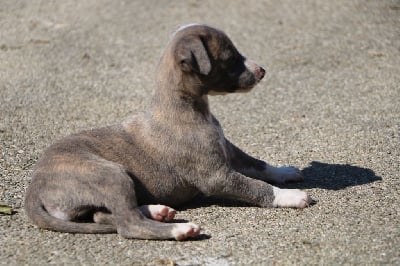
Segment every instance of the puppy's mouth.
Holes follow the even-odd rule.
[[[221,91],[209,90],[207,94],[208,95],[212,96],[225,95],[229,93],[227,92]]]
[[[259,80],[252,85],[247,87],[241,88],[239,88],[233,91],[223,91],[209,90],[208,95],[213,96],[224,95],[232,93],[245,93],[249,92],[257,85],[260,80]]]

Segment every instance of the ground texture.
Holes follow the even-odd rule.
[[[400,1],[289,1],[257,0],[231,1],[108,1],[104,0],[70,1],[12,1],[0,0],[0,204],[14,207],[13,215],[0,214],[0,264],[18,265],[69,264],[169,265],[336,264],[400,264],[400,168]],[[200,198],[180,210],[176,219],[192,221],[203,226],[203,235],[194,242],[126,240],[116,235],[74,235],[39,230],[28,221],[23,209],[24,192],[30,181],[31,170],[44,148],[57,139],[80,130],[121,121],[145,108],[154,89],[153,78],[157,61],[172,32],[181,25],[193,22],[207,23],[223,29],[243,53],[267,68],[266,78],[251,93],[211,98],[211,108],[223,126],[227,137],[246,151],[275,165],[294,165],[303,169],[306,179],[304,183],[289,185],[306,190],[316,201],[315,205],[305,210],[285,209],[263,209],[236,202]]]

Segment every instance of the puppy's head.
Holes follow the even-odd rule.
[[[180,28],[175,34],[172,41],[173,45],[174,61],[183,74],[182,78],[187,80],[201,88],[203,94],[208,94],[212,95],[239,92],[247,92],[252,88],[264,77],[265,71],[262,67],[242,56],[224,32],[209,26],[193,24],[186,26]]]

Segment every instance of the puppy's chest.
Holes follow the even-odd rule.
[[[169,123],[165,124],[159,123],[151,123],[145,124],[143,135],[146,144],[144,148],[153,147],[156,157],[163,158],[164,163],[166,160],[173,164],[177,162],[184,162],[185,165],[192,163],[198,164],[205,163],[210,160],[227,160],[227,154],[226,143],[223,131],[218,122],[212,115],[206,120],[204,120],[200,123],[181,123],[177,124]]]
[[[224,134],[222,129],[220,125],[219,124],[215,124],[213,123],[212,125],[213,129],[215,141],[214,143],[210,143],[210,145],[217,145],[217,146],[220,150],[223,153],[220,155],[223,155],[224,159],[228,159],[228,155],[226,146],[226,142]]]
[[[223,131],[221,127],[216,119],[210,116],[207,124],[203,124],[192,130],[191,134],[187,134],[192,136],[189,142],[194,149],[198,149],[198,154],[207,153],[203,155],[208,154],[210,159],[217,159],[214,157],[218,157],[221,159],[227,159],[227,155],[226,142]]]

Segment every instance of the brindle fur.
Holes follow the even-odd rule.
[[[266,163],[250,157],[226,139],[216,118],[210,113],[207,94],[220,94],[251,89],[264,75],[264,70],[255,64],[247,62],[223,32],[205,25],[191,25],[176,32],[166,48],[158,67],[157,90],[147,111],[123,123],[83,132],[64,138],[48,148],[35,166],[31,184],[27,190],[25,204],[26,213],[33,222],[42,228],[64,232],[81,233],[104,233],[117,232],[127,238],[166,239],[176,237],[171,233],[178,224],[154,221],[145,217],[138,209],[140,205],[157,203],[172,206],[178,206],[190,200],[199,193],[238,199],[264,207],[272,207],[274,199],[273,187],[264,181],[274,181]],[[108,224],[79,221],[103,213],[112,216]],[[56,218],[55,212],[64,219]]]

